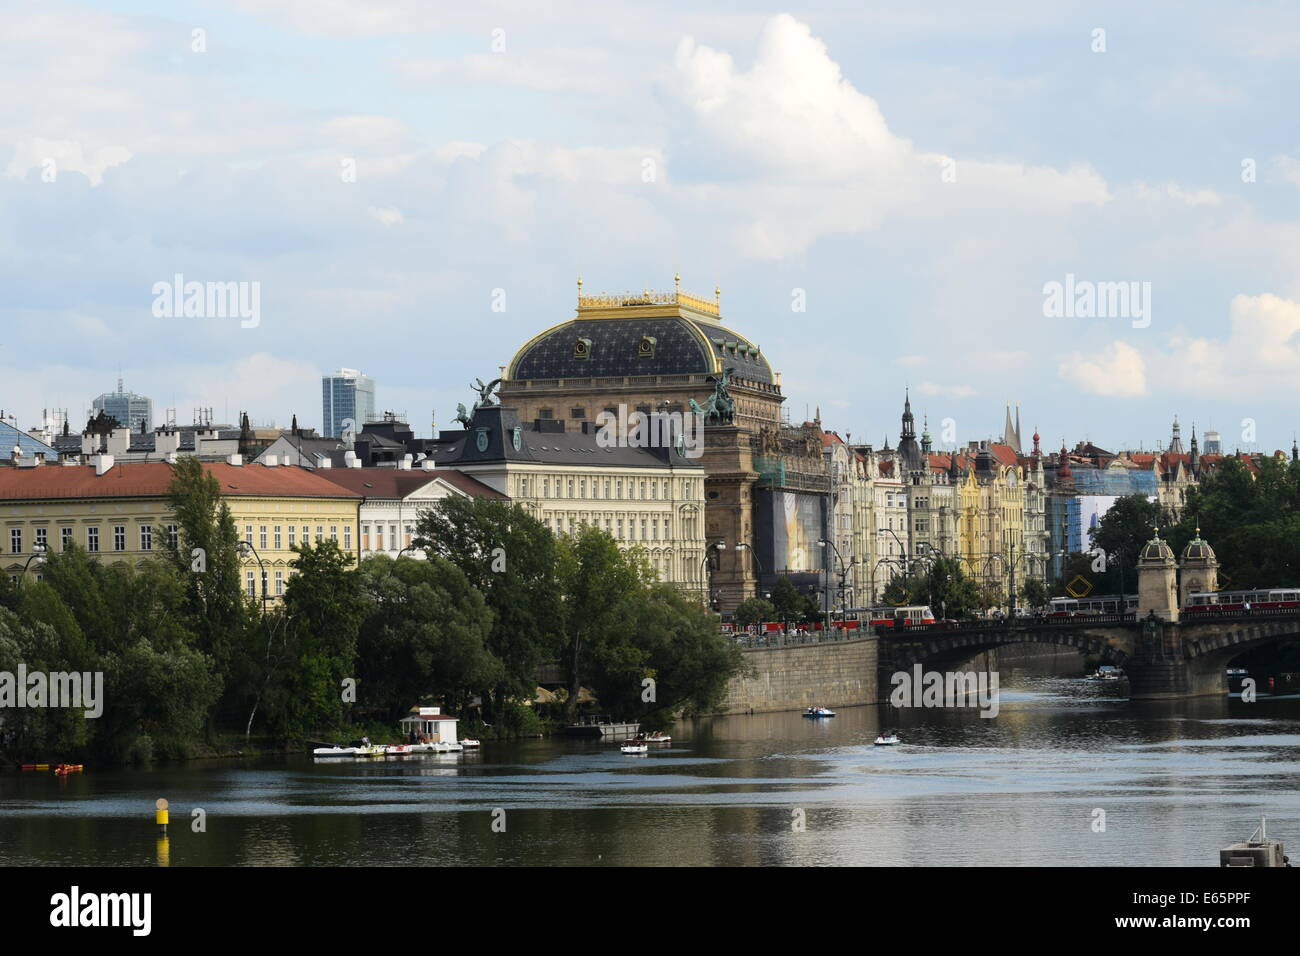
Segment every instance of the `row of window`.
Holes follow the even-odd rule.
[[[127,550],[128,529],[126,525],[113,525],[110,530],[112,551],[123,552]],[[139,541],[138,551],[147,552],[154,550],[155,531],[152,525],[142,525],[138,527]],[[97,553],[101,551],[101,529],[97,526],[85,527],[85,547],[88,552]],[[33,552],[46,552],[50,551],[49,528],[38,527],[33,530]],[[10,554],[24,554],[24,528],[10,528]],[[71,526],[59,527],[60,550],[67,551],[74,542],[75,528]],[[170,523],[166,528],[172,548],[178,547],[178,526]]]
[[[272,550],[285,550],[284,545],[286,538],[283,525],[259,525],[256,546],[259,551]],[[288,549],[294,548],[299,542],[299,531],[297,525],[287,525],[287,541]],[[344,550],[352,550],[352,525],[344,525],[342,543]],[[249,546],[254,546],[254,524],[245,524],[245,541]],[[315,525],[315,542],[319,544],[326,538],[326,525]],[[311,525],[301,525],[301,542],[306,545],[311,539]],[[328,539],[338,544],[340,539],[338,525],[329,525]]]
[[[637,540],[646,541],[671,540],[670,519],[643,518],[637,519],[612,518],[607,516],[603,520],[603,529],[615,538],[621,540]],[[557,533],[572,533],[586,526],[601,527],[601,517],[591,519],[585,516],[563,515],[547,515],[542,518],[543,524]],[[694,537],[694,520],[689,518],[684,520],[684,537],[689,540]]]
[[[587,498],[589,489],[591,498],[614,500],[670,500],[670,479],[626,480],[626,486],[623,478],[605,479],[567,478],[544,476],[540,480],[535,476],[520,476],[517,480],[518,497],[523,498],[536,497],[547,498]],[[683,497],[689,500],[694,497],[697,479],[683,479]]]
[[[394,523],[389,525],[375,524],[374,529],[373,549],[377,551],[398,551],[402,548],[410,546],[414,536],[414,526],[410,524],[401,525],[402,536],[399,540],[399,525]],[[364,523],[361,527],[362,551],[367,553],[372,549],[371,526]],[[387,546],[385,546],[385,537],[387,537]]]

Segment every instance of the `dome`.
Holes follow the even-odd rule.
[[[767,358],[753,341],[721,325],[718,303],[677,291],[670,293],[629,293],[622,295],[579,296],[578,315],[535,336],[516,353],[508,367],[507,378],[512,381],[700,374],[715,375],[730,367],[735,378],[772,386],[776,380]]]
[[[1208,564],[1217,564],[1217,558],[1211,546],[1200,537],[1199,527],[1195,536],[1186,546],[1181,554],[1181,564],[1195,563]]]
[[[1172,550],[1166,542],[1159,538],[1158,533],[1143,547],[1140,556],[1140,561],[1165,562],[1174,562],[1174,555]]]

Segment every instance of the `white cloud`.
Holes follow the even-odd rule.
[[[48,169],[57,182],[57,176],[70,172],[81,173],[88,178],[92,186],[100,186],[106,170],[129,161],[133,155],[126,147],[108,144],[88,148],[80,142],[64,140],[52,140],[36,137],[29,141],[21,142],[15,147],[14,156],[4,172],[6,176],[22,178],[33,168],[38,169],[44,177]]]
[[[1140,352],[1130,344],[1118,340],[1090,356],[1079,352],[1072,353],[1061,362],[1058,368],[1060,376],[1091,394],[1116,398],[1129,398],[1144,395],[1147,389],[1146,364]]]

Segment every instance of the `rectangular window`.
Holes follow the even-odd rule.
[[[284,584],[283,577],[283,571],[279,570],[275,570],[275,593],[278,597],[283,594],[283,588]]]
[[[268,527],[262,524],[259,529],[259,549],[263,551],[267,550],[268,546]]]
[[[324,526],[316,526],[316,535],[315,539],[317,543],[321,543],[324,539]]]
[[[71,548],[73,541],[74,529],[71,527],[64,527],[60,529],[61,533],[61,549],[66,552]]]
[[[125,551],[126,547],[126,530],[125,526],[114,526],[113,533],[113,551],[118,552]]]
[[[254,572],[251,569],[246,572],[246,587],[247,595],[251,597],[256,597],[256,588]]]
[[[290,525],[288,528],[288,545],[291,550],[296,546],[296,526]]]
[[[87,528],[87,548],[88,552],[95,553],[99,552],[99,529],[96,527]]]
[[[350,551],[352,548],[352,543],[351,526],[349,525],[344,527],[344,549]]]
[[[173,550],[179,550],[179,527],[175,524],[168,524],[167,530],[169,545]]]
[[[250,546],[253,544],[253,526],[250,524],[246,525],[245,538],[246,543]]]
[[[49,550],[48,544],[47,529],[43,527],[35,528],[35,550],[38,552],[45,552]]]
[[[151,551],[153,542],[153,534],[151,525],[142,525],[140,528],[140,550],[146,552]]]
[[[585,419],[585,408],[573,407],[571,410],[571,418],[577,420]]]
[[[338,530],[337,526],[330,526],[330,541],[337,543],[338,541]]]
[[[274,526],[274,549],[278,551],[282,549],[282,531],[281,526]]]
[[[22,551],[22,533],[21,529],[11,529],[11,553],[19,555]]]

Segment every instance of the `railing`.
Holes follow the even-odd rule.
[[[875,632],[883,637],[907,638],[916,634],[931,635],[957,632],[964,633],[985,631],[998,632],[1039,630],[1044,628],[1051,629],[1081,628],[1111,625],[1132,625],[1138,623],[1135,614],[1097,614],[1068,617],[1045,617],[1012,618],[999,620],[979,619],[947,623],[922,624],[890,627],[878,626]]]
[[[844,630],[837,628],[818,631],[797,632],[792,634],[780,631],[757,634],[742,633],[733,636],[738,646],[748,649],[787,647],[831,643],[842,643],[855,640],[861,640],[871,635],[868,631],[858,630]]]

